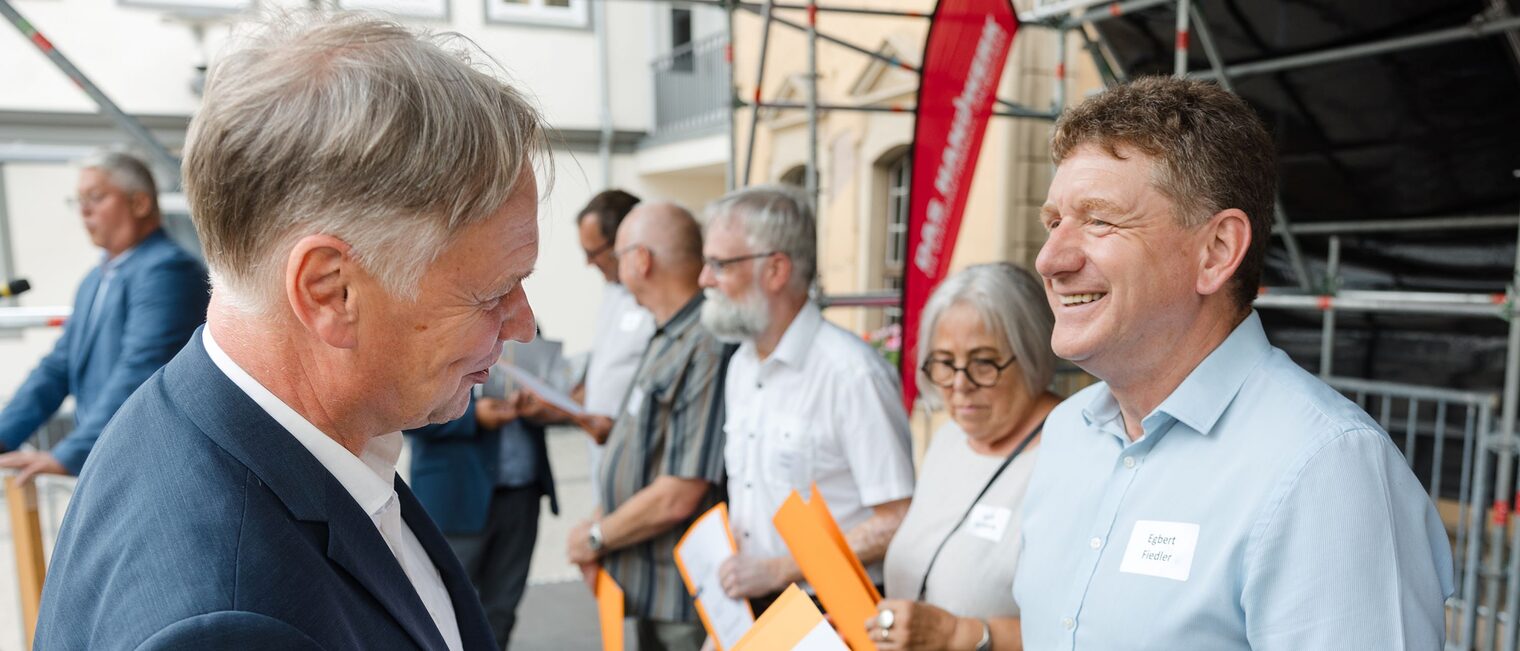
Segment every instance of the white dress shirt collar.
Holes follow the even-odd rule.
[[[788,326],[769,357],[760,361],[753,340],[747,340],[741,344],[739,352],[753,358],[763,366],[769,366],[773,361],[793,367],[801,367],[807,359],[809,351],[813,345],[823,321],[820,308],[811,301],[807,301],[802,307]]]
[[[401,432],[393,432],[376,437],[367,444],[361,456],[356,456],[316,427],[266,388],[234,362],[216,342],[208,326],[202,333],[205,349],[218,368],[277,422],[294,436],[339,482],[367,514],[373,517],[381,513],[395,497],[394,483],[397,463],[403,442]]]

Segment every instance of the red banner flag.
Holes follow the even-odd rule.
[[[988,120],[991,116],[1003,68],[1019,23],[1010,0],[942,0],[936,8],[926,42],[917,103],[903,308],[903,343],[901,361],[904,405],[910,412],[917,393],[916,376],[917,338],[921,311],[931,291],[947,273]]]

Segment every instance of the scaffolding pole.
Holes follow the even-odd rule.
[[[745,153],[745,161],[739,185],[747,187],[751,182],[751,171],[757,134],[759,114],[761,106],[761,96],[764,83],[768,48],[770,39],[772,16],[772,0],[766,0],[763,10],[763,23],[754,93]],[[730,49],[733,41],[730,40]]]
[[[9,0],[0,0],[0,13],[30,42],[97,104],[101,111],[143,146],[153,158],[173,171],[169,185],[177,189],[180,176],[180,163],[154,135],[133,117],[127,114],[107,96],[45,37],[12,6]]]
[[[1188,71],[1189,35],[1189,27],[1191,16],[1191,0],[1177,0],[1177,7],[1175,25],[1174,52],[1174,76],[1181,78],[1186,76]]]
[[[1482,230],[1520,227],[1520,216],[1510,215],[1475,215],[1467,216],[1423,217],[1400,219],[1369,220],[1362,222],[1341,221],[1306,223],[1296,223],[1286,227],[1286,231],[1298,235],[1362,234],[1393,233],[1424,231]],[[1282,229],[1274,229],[1274,233],[1282,233]]]
[[[1234,79],[1250,76],[1296,69],[1461,41],[1477,39],[1520,30],[1520,16],[1501,19],[1488,19],[1480,15],[1467,25],[1437,30],[1427,33],[1323,50],[1249,63],[1228,66],[1223,72]],[[1212,71],[1191,72],[1190,76],[1203,79],[1214,79],[1218,76]]]
[[[731,0],[724,0],[723,7],[726,17],[727,42],[725,46],[725,56],[729,69],[729,95],[731,104],[739,103],[738,83],[733,72],[735,65],[734,35],[735,5]],[[731,107],[726,113],[726,121],[728,133],[728,155],[725,170],[726,191],[731,192],[738,188],[737,169],[737,125],[734,115],[734,111]]]
[[[1322,334],[1320,356],[1320,374],[1322,378],[1332,377],[1333,372],[1333,357],[1334,339],[1336,324],[1336,311],[1333,305],[1323,311]],[[1325,290],[1327,295],[1334,295],[1337,288],[1332,285],[1338,277],[1340,258],[1340,238],[1333,235],[1330,239],[1326,273],[1327,283]]]
[[[895,57],[888,56],[833,36],[783,18],[776,16],[772,20],[777,24],[810,34],[817,39],[833,44],[915,74],[919,74],[921,69]],[[1054,119],[1059,115],[1054,111],[1039,111],[999,97],[994,100],[1010,113],[1018,117],[1030,117]],[[759,9],[744,8],[755,14]]]
[[[818,145],[818,73],[816,56],[818,35],[816,23],[817,14],[814,1],[807,0],[807,45],[806,56],[808,72],[807,81],[808,129],[807,160],[805,189],[814,211],[818,210],[819,202]]]

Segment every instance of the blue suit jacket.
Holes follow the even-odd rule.
[[[205,270],[159,229],[144,240],[118,268],[99,307],[92,330],[88,326],[103,270],[98,266],[85,277],[76,294],[73,312],[54,348],[31,373],[0,414],[0,443],[8,450],[16,449],[53,415],[68,394],[76,397],[75,430],[51,450],[61,464],[77,476],[103,428],[132,392],[179,351],[205,317],[209,294]]]
[[[166,367],[141,386],[107,428],[80,480],[65,518],[45,584],[36,637],[36,649],[420,649],[443,651],[446,646],[419,597],[367,513],[317,460],[212,363],[198,334]],[[436,567],[452,600],[465,650],[497,649],[477,595],[440,532],[399,477],[396,482],[402,515]]]
[[[412,459],[411,482],[417,497],[443,531],[451,535],[480,533],[484,530],[496,481],[500,451],[501,433],[499,429],[486,430],[479,427],[475,413],[475,398],[471,397],[465,416],[453,421],[407,431],[412,441]],[[533,445],[539,492],[549,497],[551,512],[558,514],[557,500],[543,427],[524,422]]]

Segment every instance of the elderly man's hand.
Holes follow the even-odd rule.
[[[527,390],[519,390],[510,398],[515,401],[519,414],[526,419],[542,425],[565,423],[571,421],[571,416],[566,412],[544,400],[534,393]]]
[[[589,531],[593,520],[588,519],[581,522],[571,529],[567,539],[567,556],[572,563],[583,566],[589,563],[595,563],[600,556],[590,548]]]
[[[868,618],[865,624],[869,636],[879,651],[939,651],[947,649],[957,630],[960,619],[948,612],[923,602],[912,602],[904,600],[883,600],[878,606],[878,615]],[[883,619],[881,613],[892,612],[890,628],[882,628]]]
[[[595,595],[598,575],[601,569],[600,563],[596,562],[578,564],[578,566],[582,574],[583,581],[594,596]]]
[[[723,563],[719,570],[720,584],[727,595],[734,598],[756,598],[776,594],[788,585],[790,559],[786,557],[764,558],[740,554],[731,557]]]
[[[574,423],[582,429],[599,445],[605,444],[611,432],[614,422],[611,418],[605,416],[593,414],[585,414],[574,417]]]
[[[518,412],[514,405],[511,401],[492,398],[482,398],[477,400],[475,408],[477,423],[484,429],[497,429],[518,417]]]
[[[70,475],[69,471],[61,465],[51,453],[40,451],[19,451],[0,454],[0,468],[11,468],[19,471],[17,477],[18,481],[24,483],[32,480],[36,475],[43,474]]]

